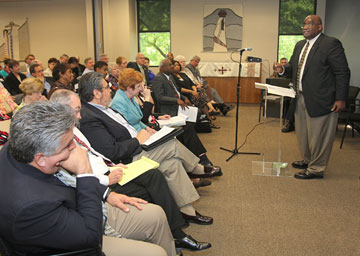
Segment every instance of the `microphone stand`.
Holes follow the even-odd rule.
[[[235,141],[235,146],[233,150],[228,149],[221,147],[219,148],[222,150],[232,153],[232,155],[228,158],[226,159],[227,163],[233,156],[240,154],[243,154],[260,155],[260,153],[252,152],[239,152],[237,142],[238,144],[238,123],[239,117],[238,119],[239,110],[239,106],[240,88],[240,78],[242,66],[241,62],[243,51],[245,51],[246,50],[241,50],[240,53],[240,57],[239,68],[237,86],[237,96],[236,115],[236,122]]]

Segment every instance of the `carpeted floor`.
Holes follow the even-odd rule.
[[[210,226],[201,226],[194,224],[184,230],[200,241],[208,241],[212,243],[212,248],[201,252],[194,252],[184,251],[184,255],[230,255],[337,255],[360,255],[360,139],[358,132],[353,139],[349,129],[343,149],[339,149],[343,125],[339,126],[330,161],[323,180],[297,180],[292,177],[281,177],[259,176],[252,175],[252,160],[261,161],[263,156],[243,155],[234,156],[229,162],[224,161],[231,154],[219,149],[220,146],[233,150],[235,141],[235,117],[236,109],[225,117],[219,116],[215,122],[222,128],[214,131],[210,134],[199,134],[208,151],[208,155],[213,163],[222,167],[224,175],[220,177],[212,179],[213,185],[199,189],[201,199],[193,205],[202,214],[214,217],[214,224]],[[263,126],[257,127],[247,140],[246,145],[240,150],[265,153],[266,160],[270,161],[273,156],[277,160],[279,121],[267,124],[268,133],[264,132]],[[241,145],[246,135],[258,121],[258,105],[241,105],[239,111],[239,137],[238,145]],[[296,135],[292,133],[282,134],[282,160],[289,163],[291,175],[297,171],[290,166],[292,161],[301,159],[298,149]]]

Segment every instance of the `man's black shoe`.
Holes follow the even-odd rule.
[[[302,161],[294,161],[292,164],[293,167],[299,169],[306,169],[308,168],[308,164],[303,161],[305,160],[300,160]]]
[[[204,216],[199,213],[196,210],[196,214],[195,216],[191,216],[183,213],[181,213],[183,217],[185,220],[186,221],[194,223],[201,225],[211,225],[213,223],[213,219],[212,217]]]
[[[233,105],[228,106],[224,104],[225,105],[222,111],[221,111],[224,116],[226,116],[226,115],[229,111],[233,110],[235,106]]]
[[[305,170],[300,172],[299,172],[294,175],[294,178],[299,179],[323,179],[324,177],[324,176],[323,172],[319,172],[317,173],[311,172],[307,170]]]
[[[290,132],[295,131],[295,128],[294,123],[291,123],[287,120],[285,125],[283,129],[282,130],[283,133],[287,133]]]
[[[175,239],[175,247],[178,248],[187,249],[191,250],[196,251],[207,249],[211,247],[211,244],[206,242],[198,242],[193,238],[189,235],[181,239]]]

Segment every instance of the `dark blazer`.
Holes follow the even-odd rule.
[[[50,249],[74,250],[97,247],[102,240],[102,226],[103,218],[101,201],[106,188],[100,184],[96,177],[87,177],[77,178],[77,188],[67,187],[52,175],[47,175],[30,165],[19,162],[10,155],[7,144],[0,152],[1,169],[0,174],[0,236],[6,239],[17,252],[36,255]]]
[[[348,95],[350,72],[342,44],[338,39],[321,34],[315,42],[308,55],[305,65],[302,80],[302,89],[306,107],[308,114],[312,117],[318,117],[330,113],[335,100],[346,100]],[[295,47],[291,58],[285,69],[285,75],[291,76],[295,89],[297,86],[296,79],[300,53],[306,42],[306,40],[302,40],[297,43]]]
[[[159,108],[159,112],[168,114],[172,116],[176,116],[178,112],[178,106],[176,93],[169,81],[166,77],[162,72],[159,72],[155,77],[153,80],[152,87],[152,91],[153,91]],[[179,92],[180,92],[180,88],[176,85],[176,81],[172,80],[173,83]],[[180,94],[180,98],[181,100],[185,100],[185,96],[184,96]],[[169,79],[172,79],[170,75]]]
[[[149,73],[148,69],[145,65],[141,66],[143,67],[145,75],[146,83],[148,85],[152,84],[151,83],[149,77]],[[132,68],[140,72],[141,72],[139,67],[137,63],[135,62],[129,62],[127,66],[127,68]]]
[[[122,162],[124,163],[128,163],[132,161],[132,157],[138,154],[142,151],[139,141],[135,138],[131,138],[131,136],[127,129],[97,108],[85,102],[82,102],[82,107],[81,114],[82,118],[80,121],[80,129],[81,131],[89,141],[94,149],[116,163]]]
[[[12,72],[5,78],[4,83],[4,87],[8,90],[10,94],[14,96],[14,95],[21,94],[22,92],[19,88],[19,86],[21,83],[15,76]],[[26,76],[21,73],[19,73],[21,81],[27,78],[26,77]]]

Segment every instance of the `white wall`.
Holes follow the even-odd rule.
[[[20,25],[29,17],[30,43],[31,52],[46,65],[48,58],[53,57],[59,58],[61,54],[65,53],[71,56],[77,55],[84,59],[85,57],[93,55],[93,49],[89,49],[87,30],[92,29],[87,26],[86,4],[86,0],[51,0],[47,1],[32,1],[10,2],[4,2],[0,3],[0,28],[3,29],[11,20]],[[0,44],[4,41],[2,35],[0,38]]]

